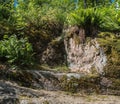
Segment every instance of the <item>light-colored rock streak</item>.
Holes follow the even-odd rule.
[[[93,68],[97,70],[96,71],[99,73],[102,73],[103,71],[104,66],[106,65],[107,59],[107,58],[102,48],[103,47],[100,47],[96,39],[91,39],[91,41],[89,42],[84,43],[86,44],[76,44],[74,38],[69,38],[69,39],[64,41],[65,45],[65,47],[67,55],[67,59],[68,65],[71,70],[71,71],[75,72],[79,71],[82,72],[80,71],[85,72],[89,72],[87,73],[91,72],[91,68],[92,70]]]

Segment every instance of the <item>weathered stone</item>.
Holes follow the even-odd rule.
[[[0,104],[20,104],[19,99],[14,97],[12,98],[9,97],[7,98],[0,99]]]
[[[69,37],[66,37],[64,41],[66,51],[67,55],[67,58],[68,66],[71,70],[73,72],[77,72],[90,73],[94,70],[96,70],[97,73],[102,73],[103,71],[103,69],[107,63],[107,58],[102,47],[99,46],[101,45],[97,42],[96,38],[92,39],[92,37],[88,42],[87,39],[85,41],[85,36],[84,36],[84,40],[82,36],[83,35],[86,35],[83,33],[85,32],[80,32],[84,30],[78,29],[79,31],[78,33],[74,32],[73,28],[71,33],[71,30],[67,31],[69,32],[65,34],[67,35],[68,34],[73,34],[71,35],[73,36],[69,35]],[[81,42],[78,42],[79,41]]]
[[[115,80],[101,76],[97,75],[88,75],[77,73],[62,73],[53,71],[35,70],[7,70],[5,69],[0,71],[0,96],[0,104],[13,104],[15,101],[15,104],[27,104],[28,102],[31,103],[39,104],[39,102],[45,102],[40,100],[36,98],[40,98],[38,97],[43,96],[45,95],[41,92],[42,93],[38,92],[42,90],[39,89],[51,90],[58,91],[64,90],[65,91],[74,92],[72,93],[78,92],[91,93],[95,92],[99,93],[108,94],[120,95],[120,91],[119,93],[120,88],[119,85],[120,85],[119,80]],[[5,81],[5,80],[9,80],[10,81]],[[115,89],[113,88],[117,88],[117,90]],[[110,90],[108,93],[108,89]],[[34,88],[35,90],[31,89]],[[22,84],[23,82],[25,84]],[[31,84],[30,85],[30,86],[27,85]],[[27,84],[28,83],[30,84]],[[22,85],[22,88],[21,86]],[[38,100],[35,100],[36,99]],[[7,102],[9,103],[6,103]]]
[[[49,66],[61,65],[65,63],[65,59],[64,55],[65,57],[65,52],[64,43],[62,37],[57,37],[57,38],[53,40],[48,44],[47,48],[43,51],[41,59],[41,63],[44,64],[51,65]]]

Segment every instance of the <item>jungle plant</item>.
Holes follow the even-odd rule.
[[[115,10],[117,9],[112,6],[108,8],[105,7],[101,9],[99,9],[100,11],[103,15],[104,16],[103,20],[104,22],[100,25],[102,26],[100,26],[103,31],[119,31],[120,27],[119,26],[120,23],[119,22],[120,12],[117,10]]]
[[[19,65],[23,66],[21,65],[28,65],[32,64],[32,60],[33,52],[31,44],[29,43],[27,38],[22,38],[18,39],[15,35],[13,35],[9,37],[5,35],[3,40],[0,41],[0,53],[1,61],[3,60],[1,59],[6,59],[7,62],[11,64]]]
[[[103,31],[118,31],[120,29],[117,14],[118,13],[115,9],[111,7],[111,8],[104,7],[102,8],[95,8],[97,9],[92,8],[82,9],[76,10],[68,15],[67,20],[68,24],[73,26],[76,25],[79,27],[84,29],[85,31],[86,36],[90,36],[88,35],[95,36],[98,32],[98,31],[102,30]]]
[[[76,10],[73,12],[69,14],[71,15],[68,15],[67,21],[69,22],[67,23],[73,26],[76,25],[80,28],[84,29],[85,30],[85,34],[88,35],[95,35],[97,30],[101,27],[100,26],[103,22],[103,15],[98,9],[94,10],[94,8],[87,8],[89,9],[84,9]]]

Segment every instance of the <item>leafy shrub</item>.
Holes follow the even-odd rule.
[[[13,35],[10,37],[9,38],[5,35],[3,40],[0,41],[0,57],[6,58],[7,60],[10,64],[23,65],[28,65],[32,63],[32,60],[33,52],[31,44],[29,43],[27,38],[23,38],[19,39],[14,35]]]
[[[118,31],[120,29],[119,24],[119,10],[118,12],[114,9],[116,8],[111,7],[111,8],[104,7],[102,8],[95,8],[97,9],[92,8],[82,9],[76,10],[68,15],[67,20],[68,24],[71,25],[76,25],[80,27],[81,27],[87,31],[90,29],[91,31],[93,28],[93,31],[98,30],[107,31],[105,30],[110,31]],[[89,31],[88,33],[90,33]]]
[[[85,35],[87,36],[91,36],[89,35],[93,36],[96,35],[98,30],[99,30],[100,26],[103,22],[103,17],[104,17],[103,15],[98,9],[94,10],[94,8],[90,8],[86,9],[82,9],[76,10],[73,12],[69,14],[71,15],[68,15],[67,20],[67,21],[69,25],[74,25],[72,26],[76,25],[80,28],[84,29],[85,31]]]
[[[102,14],[98,9],[94,10],[94,8],[90,8],[86,9],[80,9],[75,11],[71,13],[70,12],[70,16],[69,14],[67,20],[70,25],[77,25],[81,27],[85,27],[86,25],[93,26],[91,25],[99,26],[100,26],[100,25],[103,21],[102,17],[103,15]]]
[[[100,10],[100,11],[103,15],[104,16],[103,20],[104,22],[100,25],[102,26],[100,26],[102,30],[107,31],[105,30],[110,31],[119,31],[120,27],[119,26],[119,11],[115,10],[117,9],[113,7],[107,8],[106,7],[101,9]]]
[[[61,14],[64,13],[58,8],[50,6],[50,4],[44,5],[49,1],[38,1],[34,0],[29,2],[28,1],[27,5],[22,2],[21,1],[19,5],[16,9],[16,13],[15,11],[14,16],[16,20],[16,24],[18,28],[25,27],[27,26],[28,28],[31,27],[31,26],[36,28],[37,29],[41,28],[39,29],[41,29],[45,27],[46,23],[50,23],[50,25],[53,21],[53,23],[56,22],[54,23],[64,22],[64,20],[65,16]],[[40,6],[41,5],[43,6]]]
[[[35,56],[38,61],[40,60],[42,55],[41,55],[46,48],[49,42],[53,41],[51,40],[61,35],[65,19],[64,19],[65,17],[63,13],[59,8],[55,8],[49,4],[45,5],[46,3],[42,3],[45,4],[41,6],[39,5],[43,2],[39,2],[40,4],[34,3],[38,1],[34,0],[32,1],[27,2],[29,3],[23,4],[24,3],[20,2],[14,14],[15,20],[16,21],[15,23],[14,34],[27,37],[29,38],[30,43],[32,43],[34,51],[36,52]],[[46,0],[45,2],[47,2]],[[43,1],[44,2],[44,0]]]

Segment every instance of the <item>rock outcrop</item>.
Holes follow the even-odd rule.
[[[16,70],[4,69],[0,69],[0,104],[29,104],[28,102],[32,101],[33,102],[36,104],[38,104],[42,101],[42,103],[41,104],[46,100],[43,100],[37,99],[41,96],[44,96],[44,93],[41,92],[41,90],[52,91],[65,91],[74,93],[79,92],[85,93],[88,94],[96,92],[96,93],[109,94],[120,95],[120,86],[119,79],[114,79],[114,80],[106,76],[92,75],[88,75],[77,73],[62,73],[50,70]]]
[[[19,86],[17,84],[6,81],[0,81],[0,104],[79,104],[81,102],[83,104],[98,104],[98,101],[101,104],[119,104],[120,102],[119,100],[120,98],[119,96],[114,96],[106,95],[108,96],[102,95],[98,95],[94,94],[87,96],[86,94],[85,96],[78,93],[79,94],[70,94],[60,91],[52,91],[38,90],[34,90],[32,89]]]
[[[93,37],[95,38],[85,36],[85,35],[82,29],[80,29],[76,27],[73,27],[69,29],[66,33],[66,37],[64,41],[66,51],[67,55],[67,57],[68,67],[72,70],[70,71],[78,72],[82,72],[87,73],[85,72],[89,73],[96,70],[97,73],[102,73],[103,71],[103,69],[107,63],[107,58],[106,54],[105,54],[103,49],[97,41],[96,37]]]
[[[9,81],[1,80],[0,81],[0,104],[22,104],[20,103],[20,99],[22,96],[26,97],[24,96],[32,98],[30,97],[34,98],[32,97],[36,98],[42,95],[42,93],[38,93],[38,92],[28,88],[18,86],[17,84]]]
[[[48,64],[46,65],[52,66],[61,65],[65,63],[65,56],[64,58],[65,54],[65,50],[64,43],[62,36],[58,37],[54,39],[48,44],[47,48],[43,51],[41,59],[41,63],[44,64]]]
[[[101,89],[103,85],[106,90],[106,88],[110,88],[114,89],[116,87],[118,89],[120,89],[119,84],[120,86],[120,83],[116,83],[119,82],[119,79],[114,80],[109,78],[110,77],[104,76],[100,76],[99,74],[93,75],[84,74],[80,73],[63,73],[50,70],[16,70],[5,70],[5,69],[0,71],[0,80],[10,81],[8,82],[19,84],[17,85],[21,86],[34,89],[42,89],[52,91],[60,90],[71,91],[71,88],[73,92],[74,92],[82,90],[82,88],[86,90],[86,91],[91,89],[92,88],[92,92],[94,92],[93,90],[101,90]],[[15,90],[9,90],[9,85],[8,88],[9,91],[6,92],[8,92],[12,91],[12,93],[15,93]],[[6,88],[5,86],[1,84],[1,87],[5,87]]]

